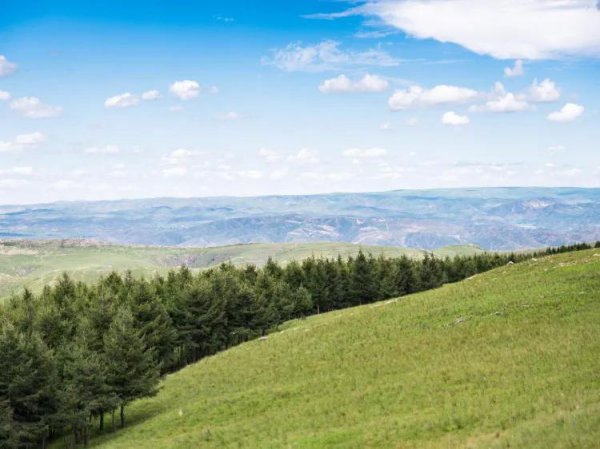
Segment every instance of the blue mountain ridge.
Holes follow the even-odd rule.
[[[512,250],[585,241],[600,240],[600,189],[586,188],[531,188],[516,187],[420,190],[402,190],[372,193],[342,193],[290,196],[180,198],[132,199],[114,201],[64,202],[36,205],[14,205],[0,206],[0,238],[52,239],[57,238],[78,238],[99,240],[113,243],[174,246],[215,246],[244,243],[341,241],[369,245],[390,245],[433,249],[444,245],[473,244],[489,250]]]

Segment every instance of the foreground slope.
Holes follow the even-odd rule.
[[[385,448],[597,448],[600,437],[600,250],[592,250],[552,257],[501,268],[454,285],[392,301],[321,315],[294,324],[262,341],[254,341],[209,358],[168,377],[159,396],[135,403],[131,408],[129,428],[97,439],[94,443],[103,449],[133,448]]]
[[[247,264],[263,265],[269,257],[280,262],[305,259],[312,256],[321,257],[354,256],[361,250],[374,255],[421,257],[424,251],[409,248],[366,246],[342,243],[282,244],[253,244],[206,248],[179,248],[106,245],[86,241],[68,240],[40,241],[6,240],[0,242],[0,299],[21,291],[25,286],[36,291],[53,282],[65,271],[76,281],[92,282],[114,270],[122,272],[130,269],[135,276],[151,276],[155,274],[164,274],[170,269],[183,265],[198,269],[215,266],[224,262],[230,262],[238,265]],[[440,257],[472,254],[482,251],[473,245],[445,247],[433,252]]]

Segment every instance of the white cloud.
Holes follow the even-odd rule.
[[[270,163],[278,162],[282,157],[280,153],[276,151],[265,148],[261,148],[258,152],[259,156],[265,160],[266,161]]]
[[[34,119],[55,117],[61,114],[63,108],[44,104],[43,104],[39,98],[35,97],[24,97],[13,100],[10,104],[10,108],[25,117]]]
[[[383,92],[389,88],[389,82],[385,79],[377,75],[369,74],[364,75],[361,79],[353,81],[345,75],[342,74],[337,77],[323,81],[319,86],[319,90],[323,93],[338,93],[361,92],[374,92],[372,93]]]
[[[521,59],[517,59],[514,64],[513,67],[505,67],[504,72],[505,77],[516,77],[524,75],[523,63]]]
[[[545,102],[552,102],[558,100],[560,97],[560,93],[555,84],[552,80],[546,78],[539,84],[536,78],[529,90],[529,97],[531,101],[540,103]]]
[[[137,96],[130,93],[129,91],[125,93],[110,97],[105,100],[104,105],[107,108],[124,108],[134,106],[138,104],[140,100]]]
[[[15,72],[17,68],[17,64],[14,63],[8,60],[4,55],[0,55],[0,77],[6,76],[11,74]]]
[[[175,166],[171,167],[163,168],[162,172],[163,176],[168,177],[180,177],[185,176],[188,172],[188,171],[187,167],[183,166]]]
[[[120,153],[120,148],[116,145],[105,145],[107,146],[99,147],[91,147],[84,149],[84,153],[89,154],[116,154]]]
[[[523,95],[519,95],[506,91],[503,84],[498,81],[495,85],[494,91],[489,100],[484,105],[471,107],[470,110],[476,112],[484,112],[505,113],[525,111],[532,108]]]
[[[504,67],[504,76],[508,78],[514,78],[518,76],[522,76],[525,74],[525,70],[523,70],[523,61],[519,59],[517,59],[512,67]]]
[[[392,96],[388,100],[389,107],[393,110],[403,110],[418,107],[466,103],[474,99],[479,95],[477,91],[467,88],[448,85],[438,85],[428,90],[416,85],[414,85],[404,90],[396,90]]]
[[[383,148],[373,147],[371,148],[362,149],[358,148],[351,148],[344,151],[343,155],[347,157],[366,159],[371,158],[378,158],[386,156],[389,152]]]
[[[299,149],[298,153],[292,156],[288,157],[288,161],[295,162],[301,164],[316,164],[320,162],[319,154],[316,150],[312,150],[307,148],[304,148],[300,150]]]
[[[189,100],[194,98],[198,96],[200,92],[200,86],[198,82],[193,80],[183,80],[179,81],[176,81],[171,84],[169,88],[170,92],[174,95],[183,100]]]
[[[154,89],[155,90],[151,90],[143,92],[141,96],[142,100],[147,100],[145,101],[151,100],[155,100],[160,98],[160,93],[159,91]]]
[[[470,120],[468,116],[464,115],[460,115],[453,111],[449,111],[444,113],[440,121],[445,125],[458,126],[463,126],[469,124]]]
[[[11,96],[11,94],[10,93],[6,91],[0,90],[0,101],[6,101],[10,100]]]
[[[370,0],[365,4],[350,11],[356,14],[372,15],[414,37],[422,39],[431,38],[441,42],[458,44],[478,54],[490,55],[499,59],[553,59],[568,56],[600,56],[600,13],[595,0],[512,0],[492,1],[470,0]]]
[[[15,139],[15,143],[19,145],[28,146],[32,146],[37,145],[46,141],[46,137],[43,133],[39,132],[33,132],[35,133],[23,134],[17,135]]]
[[[558,111],[550,113],[547,117],[548,120],[556,122],[569,122],[573,121],[583,114],[585,109],[583,106],[573,103],[567,103]]]
[[[162,158],[163,162],[173,165],[181,165],[187,162],[192,157],[204,154],[203,152],[190,150],[185,148],[180,148],[170,152],[167,156]]]
[[[0,141],[0,152],[17,151],[34,147],[46,141],[46,137],[43,133],[37,132],[17,135],[12,141]]]
[[[263,58],[263,64],[270,65],[286,71],[305,71],[312,72],[338,69],[351,66],[374,66],[389,67],[399,65],[398,60],[379,48],[371,49],[361,52],[341,50],[339,42],[327,40],[314,45],[303,46],[300,42],[291,43],[282,49],[273,50],[272,58]]]

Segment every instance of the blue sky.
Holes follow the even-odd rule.
[[[0,204],[135,197],[285,194],[446,187],[523,185],[600,187],[600,12],[594,0],[506,0],[494,3],[471,0],[399,0],[274,2],[165,0],[84,2],[3,0],[0,15]]]

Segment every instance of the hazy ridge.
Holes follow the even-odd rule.
[[[508,250],[565,244],[600,239],[600,189],[564,188],[473,188],[437,190],[404,190],[376,193],[341,193],[300,196],[226,197],[178,199],[172,198],[86,202],[63,202],[39,205],[15,206],[0,206],[0,238],[54,239],[81,238],[124,244],[206,247],[246,243],[270,243],[341,242],[432,249],[447,245],[474,244],[489,250]]]

